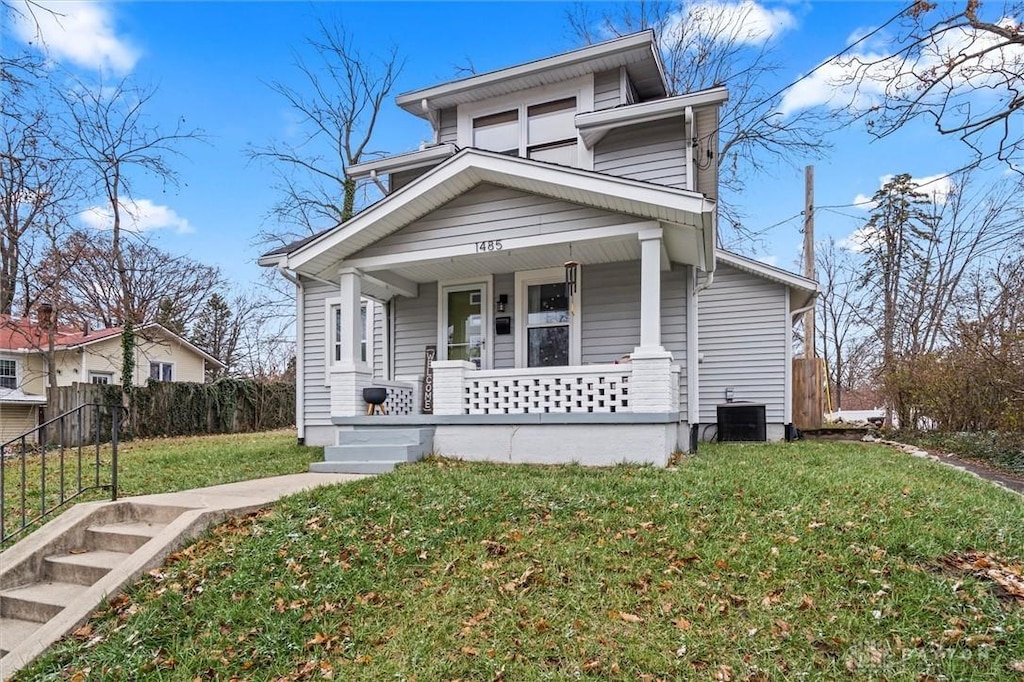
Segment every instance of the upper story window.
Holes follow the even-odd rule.
[[[0,388],[12,389],[16,389],[18,385],[17,378],[17,361],[9,359],[0,359]]]
[[[513,109],[472,118],[473,147],[564,165],[578,167],[577,136],[574,120],[577,108],[576,96],[528,105],[523,104]]]

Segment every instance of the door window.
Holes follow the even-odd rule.
[[[485,328],[484,323],[483,294],[481,288],[446,290],[447,325],[446,336],[446,356],[448,360],[464,360],[474,363],[478,369],[482,366]]]

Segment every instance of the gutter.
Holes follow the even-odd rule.
[[[277,269],[280,274],[295,285],[296,290],[296,401],[295,414],[298,444],[304,445],[305,441],[304,428],[304,304],[304,290],[301,279],[293,273],[279,265]]]

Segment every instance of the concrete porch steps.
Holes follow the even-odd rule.
[[[197,537],[212,524],[235,514],[243,514],[265,507],[283,496],[316,486],[353,480],[359,477],[295,474],[251,481],[245,481],[206,488],[132,498],[115,502],[95,502],[78,504],[0,554],[0,680],[6,680],[61,638],[87,620],[91,612],[144,572],[161,564],[170,552]]]
[[[399,464],[416,461],[432,451],[434,427],[363,426],[339,427],[337,435],[337,445],[326,447],[324,461],[311,463],[309,471],[321,473],[373,474],[390,472]]]

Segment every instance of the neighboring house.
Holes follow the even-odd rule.
[[[505,461],[607,463],[623,461],[666,463],[673,451],[691,449],[699,438],[713,437],[718,405],[729,400],[763,405],[768,439],[782,439],[791,420],[792,323],[812,303],[819,289],[813,281],[715,248],[719,106],[728,98],[724,87],[669,97],[654,35],[647,31],[560,55],[399,95],[397,105],[433,127],[434,145],[348,168],[351,177],[374,180],[387,196],[338,227],[261,256],[260,264],[276,267],[298,287],[297,424],[304,443],[329,446],[321,470],[346,470],[343,460],[373,457],[354,443],[400,443],[407,437],[442,455]],[[367,416],[362,390],[372,385],[388,388],[387,415]]]
[[[35,320],[0,315],[0,442],[10,439],[37,425],[38,407],[46,404],[46,391],[49,384],[45,358],[49,335]],[[57,386],[68,386],[75,382],[107,384],[120,383],[122,367],[121,327],[115,327],[92,331],[58,326],[54,333],[54,350],[57,369]],[[138,329],[133,385],[143,386],[149,381],[204,382],[206,367],[223,365],[216,358],[158,324],[148,324]]]

